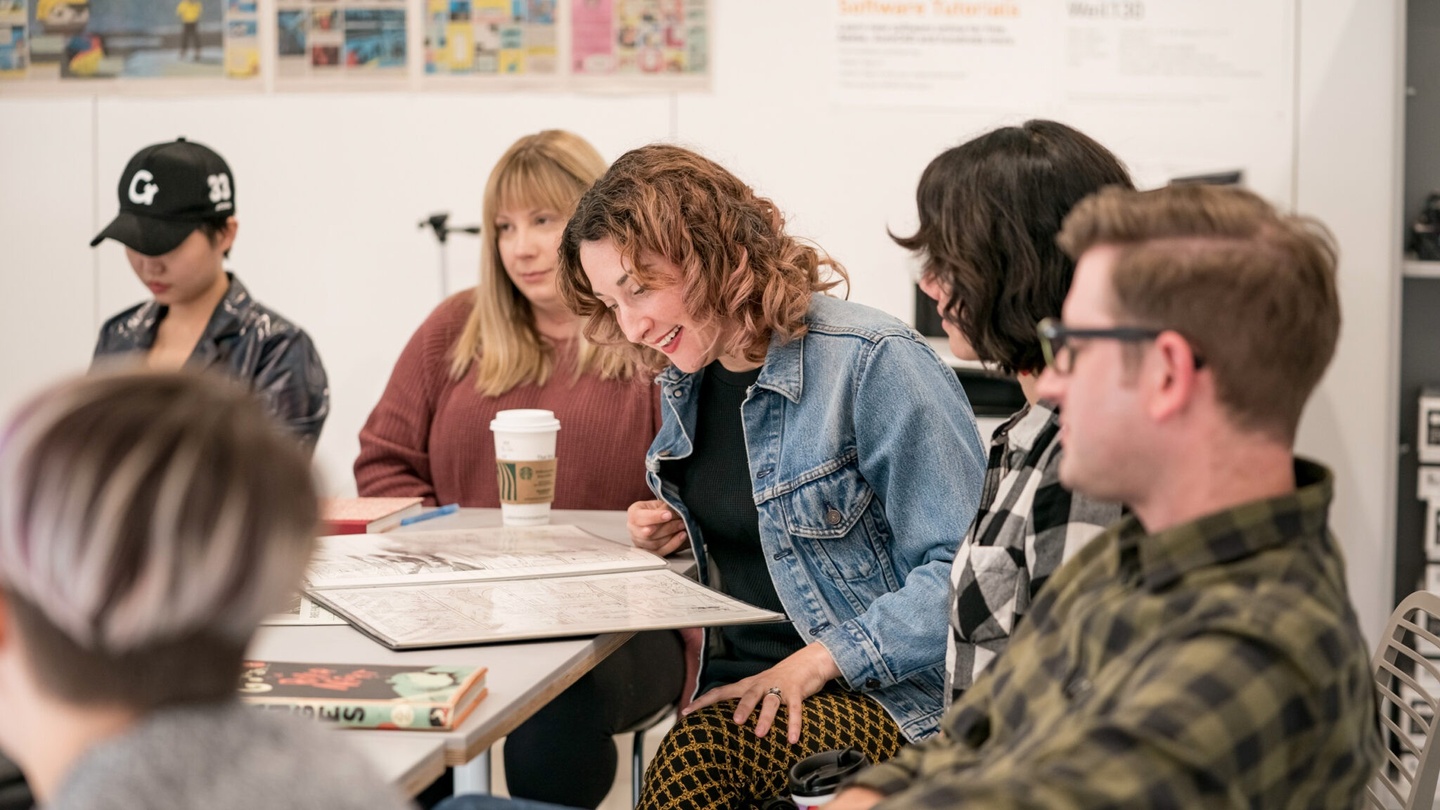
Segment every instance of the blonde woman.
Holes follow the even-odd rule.
[[[490,421],[499,410],[537,407],[555,412],[563,427],[558,436],[559,467],[554,506],[563,509],[622,509],[648,495],[643,457],[659,426],[657,387],[633,372],[618,348],[595,346],[581,335],[581,321],[562,304],[556,285],[557,252],[561,234],[578,198],[607,167],[592,145],[572,133],[550,130],[520,138],[500,159],[486,183],[483,202],[483,248],[479,286],[448,298],[427,318],[405,348],[381,398],[360,434],[361,450],[353,471],[362,496],[418,495],[433,503],[480,507],[499,506]],[[673,700],[680,691],[684,668],[677,634],[642,633],[509,737],[505,757],[507,784],[513,794],[581,807],[597,806],[613,781],[616,755],[610,735]]]

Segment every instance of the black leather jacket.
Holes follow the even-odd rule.
[[[235,275],[229,273],[229,287],[185,365],[195,369],[221,369],[239,379],[247,380],[271,412],[281,419],[312,449],[329,413],[328,380],[320,358],[309,336],[302,329],[255,301]],[[166,315],[169,308],[152,300],[135,306],[109,319],[101,328],[94,354],[93,369],[104,357],[148,351],[154,342],[159,323]]]

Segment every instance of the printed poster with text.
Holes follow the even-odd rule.
[[[277,86],[313,82],[379,79],[404,80],[407,75],[407,14],[405,0],[280,0],[277,10],[276,75]]]
[[[259,72],[256,0],[0,0],[0,88],[21,82],[51,83],[51,87],[70,87],[92,92],[105,80],[253,79]]]
[[[1055,116],[1084,109],[1198,111],[1227,114],[1273,111],[1285,105],[1290,81],[1294,0],[989,0],[832,0],[834,66],[831,97],[838,102],[871,106],[911,106]]]
[[[1160,111],[1181,110],[1204,114],[1270,114],[1287,104],[1292,84],[1293,56],[1293,6],[1290,0],[1207,0],[1201,4],[1179,0],[1125,0],[1121,2],[1075,2],[1065,3],[1065,18],[1058,23],[1066,38],[1060,52],[1065,60],[1056,74],[1066,107],[1151,109]]]
[[[603,79],[642,79],[667,76],[706,82],[709,75],[709,22],[707,0],[571,0],[572,44],[571,69],[575,77]]]
[[[1044,62],[1053,51],[1057,37],[1053,27],[1062,3],[1019,0],[1012,2],[952,2],[948,0],[832,0],[834,35],[832,97],[838,102],[871,106],[947,107],[980,110],[1022,109],[1040,111],[1051,95],[1048,71],[1036,69],[1037,60]]]
[[[530,76],[553,77],[557,75],[556,0],[425,0],[425,72],[427,76]]]

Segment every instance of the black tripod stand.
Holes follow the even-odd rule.
[[[448,273],[446,244],[450,233],[455,232],[476,235],[481,234],[481,227],[477,225],[459,226],[448,226],[449,212],[438,212],[417,223],[420,229],[431,228],[438,242],[440,260],[439,265],[440,301],[448,297]]]

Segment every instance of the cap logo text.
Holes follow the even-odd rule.
[[[159,190],[159,186],[150,181],[154,179],[152,174],[147,170],[142,169],[135,173],[129,186],[128,195],[132,203],[143,205],[151,205],[156,194]],[[138,186],[141,182],[145,183],[143,189]]]
[[[209,200],[216,205],[217,210],[228,208],[228,204],[220,205],[225,201],[231,200],[232,194],[228,173],[220,173],[207,176],[207,182],[210,189]]]

